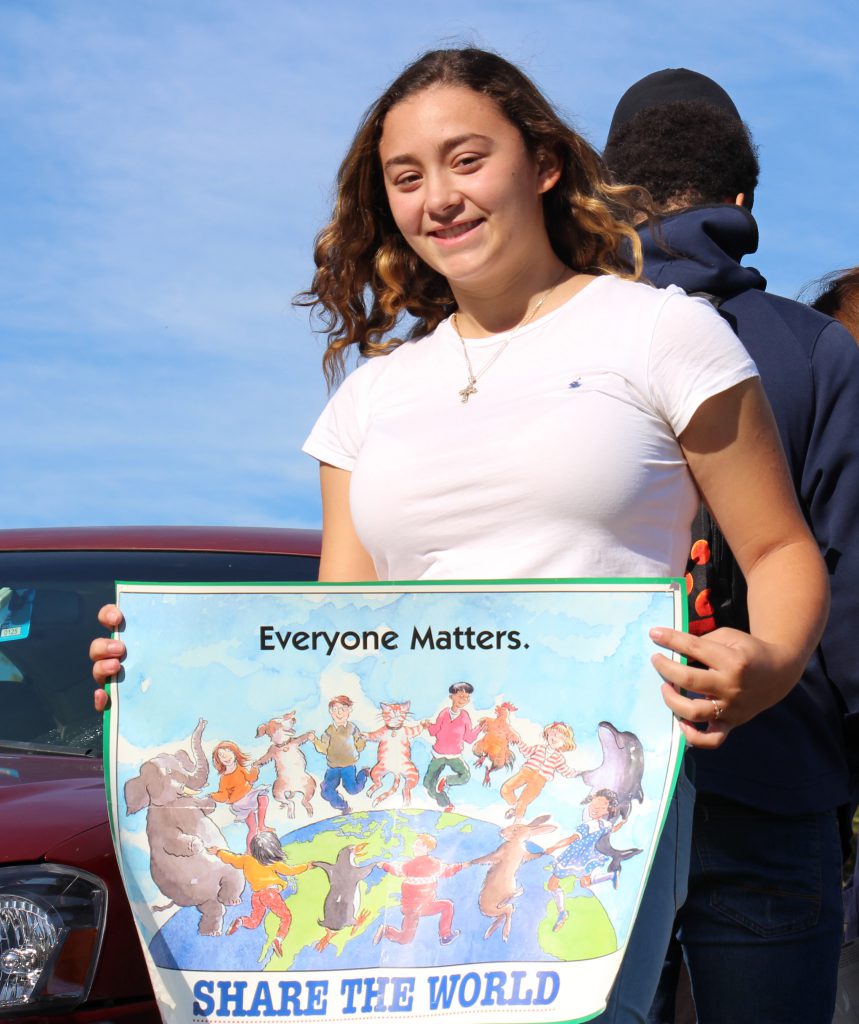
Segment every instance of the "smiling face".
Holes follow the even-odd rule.
[[[593,819],[602,819],[608,816],[610,809],[610,802],[605,796],[595,796],[591,801],[588,807],[589,816]]]
[[[552,749],[557,750],[561,749],[565,744],[567,739],[563,731],[556,726],[553,726],[546,730],[546,740],[548,744]]]
[[[236,765],[236,756],[232,749],[226,746],[217,747],[216,756],[225,771],[231,771]]]
[[[455,691],[455,692],[450,695],[452,710],[459,711],[466,707],[470,701],[470,694],[465,689]]]
[[[550,253],[541,198],[559,179],[557,160],[545,153],[537,160],[529,153],[518,129],[506,118],[493,100],[466,87],[437,85],[429,87],[394,106],[385,118],[379,150],[387,195],[394,221],[408,244],[424,262],[448,279],[452,289],[496,290],[523,275],[537,255]]]
[[[330,705],[330,714],[335,724],[342,727],[349,719],[351,711],[351,707],[343,703],[335,702]]]

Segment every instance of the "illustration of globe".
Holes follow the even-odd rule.
[[[465,866],[458,874],[437,881],[437,899],[454,902],[453,929],[461,934],[448,944],[439,942],[439,916],[421,918],[414,940],[404,946],[387,940],[373,941],[382,923],[401,927],[400,893],[401,879],[377,867],[358,885],[359,924],[336,931],[321,951],[316,948],[327,935],[321,923],[323,906],[330,889],[328,874],[315,867],[295,877],[297,891],[285,898],[293,920],[278,957],[272,943],[280,920],[269,912],[256,930],[240,927],[231,936],[225,933],[233,919],[250,913],[250,888],[246,885],[240,906],[227,907],[222,936],[198,935],[199,912],[194,907],[181,909],[156,933],[149,946],[156,965],[169,969],[220,971],[362,969],[443,966],[486,962],[580,960],[606,955],[617,948],[617,937],[597,891],[583,888],[571,878],[563,880],[568,918],[556,932],[558,909],[546,887],[553,860],[534,842],[527,849],[539,856],[522,864],[515,877],[522,894],[513,897],[514,910],[509,939],[505,943],[500,926],[487,938],[483,937],[492,920],[481,913],[477,900],[489,867],[483,864]],[[426,832],[438,841],[432,855],[447,864],[469,861],[494,852],[503,842],[498,825],[454,813],[406,808],[360,812],[312,822],[281,837],[287,863],[297,865],[318,861],[333,863],[342,847],[364,844],[356,863],[360,865],[405,861],[412,857],[415,837]]]

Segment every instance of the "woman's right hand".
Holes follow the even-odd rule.
[[[94,706],[97,711],[103,712],[109,703],[109,697],[104,688],[105,683],[113,676],[119,673],[122,659],[126,656],[126,646],[119,640],[101,637],[93,640],[90,646],[89,655],[93,663],[92,673],[97,686],[94,695]],[[98,620],[103,626],[114,631],[120,628],[124,620],[120,610],[115,604],[108,604],[99,609]]]

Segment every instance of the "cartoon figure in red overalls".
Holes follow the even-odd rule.
[[[384,938],[400,944],[409,944],[414,938],[421,918],[440,915],[438,927],[440,944],[447,945],[460,936],[460,931],[452,929],[454,906],[453,901],[437,899],[436,886],[439,879],[453,876],[468,865],[462,862],[448,865],[430,855],[436,846],[436,839],[428,834],[418,834],[414,843],[414,858],[400,863],[382,862],[376,865],[381,869],[403,879],[401,892],[402,928],[397,929],[390,925],[381,924],[375,934],[373,941],[376,945]]]

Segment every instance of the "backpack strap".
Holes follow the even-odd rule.
[[[701,503],[692,525],[690,554],[686,569],[686,581],[690,632],[695,635],[703,635],[717,628],[726,626],[745,631],[749,629],[746,582],[722,533],[705,504]],[[724,320],[735,330],[735,322],[728,312],[721,310],[724,299],[704,292],[693,292],[690,296],[704,298],[716,308]]]

